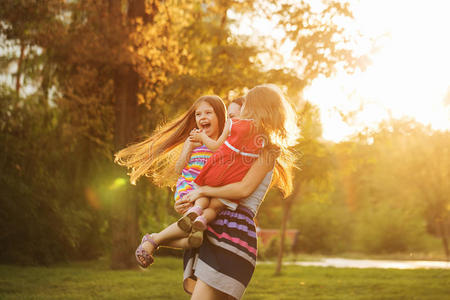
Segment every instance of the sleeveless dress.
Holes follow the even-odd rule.
[[[249,283],[255,268],[257,253],[257,242],[256,229],[254,219],[260,205],[265,196],[271,182],[273,171],[269,171],[266,175],[262,182],[252,194],[247,198],[240,201],[240,204],[235,211],[226,209],[220,212],[216,219],[209,224],[205,233],[205,237],[202,245],[198,248],[186,250],[184,254],[184,267],[183,286],[186,292],[192,294],[198,278],[210,286],[230,296],[235,299],[241,299]]]
[[[181,176],[178,179],[176,185],[176,190],[174,196],[175,201],[182,199],[189,191],[193,190],[195,185],[194,181],[200,172],[207,161],[212,155],[212,151],[208,149],[205,145],[201,146],[193,149],[189,160],[186,166],[183,168]]]
[[[194,182],[200,186],[211,186],[215,187],[241,181],[252,165],[254,161],[258,158],[260,149],[265,145],[258,142],[259,136],[254,133],[254,128],[253,121],[248,119],[233,119],[230,130],[229,136],[226,140],[205,164],[201,172]]]

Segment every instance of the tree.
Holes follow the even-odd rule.
[[[118,1],[82,1],[73,5],[74,16],[72,24],[73,32],[69,35],[64,46],[59,48],[64,60],[71,62],[60,66],[70,81],[64,81],[63,91],[65,104],[69,109],[79,105],[98,106],[99,102],[110,107],[106,112],[106,120],[114,120],[114,125],[99,134],[108,135],[102,138],[91,135],[96,131],[83,131],[93,141],[102,141],[97,146],[106,146],[106,154],[113,149],[117,150],[136,140],[139,133],[138,127],[139,117],[139,104],[150,106],[157,96],[168,82],[167,73],[177,72],[179,55],[177,45],[171,37],[167,21],[169,13],[160,1],[128,0],[125,7]],[[110,221],[112,240],[112,268],[127,268],[135,266],[134,259],[132,255],[134,247],[138,242],[139,231],[138,222],[138,209],[136,189],[126,185],[116,192],[118,196],[113,206]],[[95,126],[89,118],[81,115],[79,119],[83,121],[88,128]],[[79,109],[74,109],[70,112],[74,118]],[[112,137],[113,141],[103,143]],[[86,97],[90,98],[89,102],[85,101]],[[114,111],[114,118],[110,115]],[[150,114],[156,117],[151,110]],[[112,143],[114,148],[109,148]]]
[[[10,1],[3,1],[0,5],[0,32],[9,43],[5,43],[3,50],[7,53],[4,67],[8,72],[12,62],[16,64],[15,81],[15,86],[16,96],[19,97],[22,85],[27,84],[41,84],[45,92],[49,91],[47,85],[48,76],[48,70],[44,68],[44,72],[40,72],[41,67],[45,66],[46,57],[45,53],[40,53],[41,48],[47,38],[44,33],[48,31],[55,32],[55,28],[60,28],[61,22],[58,18],[65,7],[65,4],[58,0],[28,1],[12,0]],[[48,100],[45,96],[40,99],[44,102]]]
[[[4,231],[2,237],[2,261],[46,264],[63,259],[96,257],[100,247],[98,213],[83,201],[83,190],[74,188],[73,183],[72,153],[71,142],[63,132],[62,114],[54,105],[50,106],[48,96],[49,84],[49,55],[45,48],[51,38],[63,28],[63,23],[60,17],[65,5],[60,1],[5,1],[0,4],[1,30],[8,51],[2,52],[2,59],[7,75],[16,66],[14,93],[6,83],[1,83],[0,92],[2,100],[0,135],[2,140],[1,161],[3,172],[1,180],[2,228],[11,228]],[[20,92],[22,84],[36,88],[37,92],[28,95]]]
[[[447,256],[449,221],[448,208],[449,203],[444,195],[448,194],[449,165],[447,157],[449,132],[439,132],[412,120],[402,120],[388,120],[381,123],[377,129],[360,133],[354,140],[340,143],[333,147],[336,164],[333,200],[347,206],[352,215],[353,229],[353,249],[375,253],[409,251],[421,251],[426,245],[426,231],[441,238],[444,252]]]
[[[448,195],[450,191],[450,162],[449,158],[450,144],[450,132],[434,131],[416,122],[407,120],[394,121],[396,120],[381,124],[381,130],[375,136],[378,141],[378,136],[388,136],[387,142],[395,147],[396,151],[391,153],[393,160],[402,161],[395,170],[395,176],[400,179],[398,183],[398,187],[407,187],[407,189],[418,195],[418,201],[415,205],[423,206],[423,211],[429,232],[437,236],[441,239],[444,252],[447,258],[450,259],[450,252],[448,242],[450,234],[450,201]]]
[[[130,193],[122,183],[126,180],[125,170],[112,167],[112,154],[119,148],[145,134],[149,134],[160,123],[184,109],[202,94],[218,94],[226,99],[242,93],[257,84],[271,82],[283,86],[290,96],[297,95],[317,74],[324,73],[323,69],[300,76],[295,70],[284,67],[272,68],[264,65],[261,55],[274,50],[259,41],[252,41],[232,31],[233,14],[254,15],[260,5],[272,5],[273,1],[228,1],[85,0],[61,2],[57,0],[31,1],[11,0],[0,3],[0,30],[10,49],[1,54],[2,71],[15,79],[12,89],[2,87],[5,111],[2,115],[2,137],[8,147],[1,148],[3,157],[12,158],[15,163],[4,161],[4,165],[15,170],[4,175],[3,188],[19,206],[28,203],[25,210],[36,216],[30,223],[23,223],[21,229],[28,234],[34,229],[56,236],[55,242],[65,246],[56,248],[50,243],[42,243],[39,252],[51,253],[49,261],[77,255],[90,244],[92,249],[100,248],[98,242],[111,232],[117,241],[113,245],[125,245],[124,249],[114,248],[112,267],[119,268],[134,265],[132,253],[137,242],[137,221],[144,218],[137,208],[151,197],[160,197],[147,191],[152,188],[143,180]],[[330,67],[346,56],[337,50],[328,55],[327,48],[340,41],[334,37],[317,35],[310,39],[304,52],[294,50],[294,54],[305,62],[317,61]],[[323,18],[332,31],[336,29],[330,18],[341,11],[336,8],[322,14],[304,15],[305,20],[316,20],[308,32],[290,32],[287,37],[301,44],[298,37],[322,30],[319,19]],[[121,187],[117,192],[105,192],[105,198],[117,196],[116,216],[120,222],[106,217],[106,203],[100,210],[98,203],[92,206],[92,191],[100,199],[103,186]],[[290,14],[302,7],[309,10],[305,3],[299,6],[290,6],[288,10],[272,11],[281,18],[292,18],[294,26],[300,21]],[[150,209],[145,211],[155,221],[161,209]],[[28,145],[29,141],[45,142],[45,147],[35,148]],[[23,91],[24,84],[35,88],[28,97]],[[24,194],[16,189],[17,185],[36,193]],[[288,32],[296,27],[280,22]],[[30,179],[18,175],[25,171],[33,175]],[[13,240],[10,249],[14,249],[21,241]],[[14,121],[14,117],[28,121],[21,124]],[[313,63],[307,64],[307,70],[317,68]],[[40,209],[30,206],[34,203],[39,203]],[[65,223],[75,225],[66,230]],[[19,216],[19,210],[8,210]],[[58,226],[52,229],[50,219]],[[165,191],[163,201],[169,202]],[[78,213],[70,215],[71,208]],[[321,37],[325,44],[320,46]],[[121,223],[118,229],[112,227]]]
[[[315,12],[309,3],[293,4],[287,1],[281,3],[277,1],[279,24],[285,29],[286,38],[294,42],[295,46],[292,51],[292,55],[298,59],[295,67],[299,68],[298,74],[302,81],[301,89],[310,83],[320,75],[329,76],[335,73],[338,66],[350,72],[359,67],[365,67],[367,57],[354,54],[349,42],[357,37],[348,36],[346,30],[336,22],[336,18],[345,18],[351,20],[353,18],[349,3],[343,3],[334,1],[328,2],[322,10]],[[301,142],[299,148],[303,153],[302,161],[307,164],[302,172],[297,174],[293,194],[286,199],[283,209],[283,218],[281,232],[281,246],[276,269],[278,275],[281,271],[281,266],[284,249],[284,239],[288,214],[293,200],[300,195],[305,183],[316,178],[321,178],[326,171],[314,168],[313,164],[320,165],[321,156],[324,152],[323,146],[312,137],[306,138]],[[308,160],[305,154],[315,156],[320,161]],[[311,174],[306,166],[313,166]]]
[[[319,141],[322,131],[319,116],[319,112],[317,108],[306,102],[300,113],[300,120],[299,120],[302,136],[299,143],[295,148],[295,152],[299,155],[299,168],[295,171],[294,188],[292,194],[282,201],[282,214],[280,251],[279,251],[275,273],[280,275],[282,266],[282,261],[284,253],[285,235],[290,214],[291,209],[295,202],[301,201],[303,196],[306,194],[308,185],[313,182],[321,184],[328,181],[331,169],[331,156],[327,147],[323,142]]]
[[[448,196],[450,192],[450,133],[448,132],[435,132],[421,141],[417,148],[413,148],[414,156],[420,161],[413,164],[415,172],[411,172],[413,180],[417,185],[426,202],[425,215],[430,231],[441,238],[442,244],[447,260],[450,260],[449,240],[450,236],[450,200]]]

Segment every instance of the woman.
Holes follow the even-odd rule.
[[[242,181],[224,186],[218,187],[201,187],[195,190],[176,203],[175,210],[182,215],[190,206],[192,201],[201,196],[218,197],[226,197],[230,199],[243,199],[235,212],[227,210],[222,211],[206,232],[206,237],[200,248],[186,250],[184,258],[184,287],[187,292],[192,294],[192,299],[218,299],[241,298],[252,276],[256,261],[256,250],[257,246],[256,231],[253,219],[271,183],[274,165],[274,159],[259,158],[252,166]],[[226,226],[240,219],[239,223],[247,228],[239,230]],[[238,243],[233,243],[230,239],[234,239]]]

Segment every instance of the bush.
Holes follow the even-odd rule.
[[[264,260],[268,260],[276,258],[278,256],[280,248],[280,243],[281,239],[279,235],[276,236],[271,238],[265,247],[258,238],[258,259]],[[284,254],[290,254],[292,251],[292,244],[287,238],[285,241]]]
[[[412,251],[421,251],[426,247],[425,243],[426,239],[425,224],[424,220],[416,213],[412,211],[408,211],[385,204],[379,204],[365,209],[361,213],[355,229],[355,244],[356,250],[368,253],[379,254]]]
[[[310,201],[302,204],[296,207],[292,216],[292,227],[299,230],[298,240],[293,250],[295,253],[302,252],[312,253],[316,252],[325,253],[337,253],[347,250],[350,240],[351,235],[350,218],[346,208],[336,205],[324,202],[314,202]]]
[[[95,258],[100,254],[102,247],[100,235],[102,220],[99,211],[87,204],[83,187],[87,185],[86,173],[80,175],[85,161],[89,161],[89,157],[85,159],[75,146],[75,140],[64,140],[61,125],[62,116],[53,107],[43,107],[36,98],[17,99],[12,91],[0,87],[0,166],[2,170],[0,177],[0,225],[2,232],[0,239],[0,263],[47,264],[57,261],[76,258]]]

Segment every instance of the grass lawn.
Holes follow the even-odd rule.
[[[147,271],[138,270],[116,271],[109,270],[107,262],[101,261],[74,263],[49,267],[24,267],[0,265],[0,299],[190,299],[182,287],[182,262],[181,258],[157,257],[156,263]],[[445,270],[342,269],[314,267],[285,266],[282,276],[274,276],[274,265],[260,264],[257,268],[243,299],[365,299],[450,299],[450,270]]]

